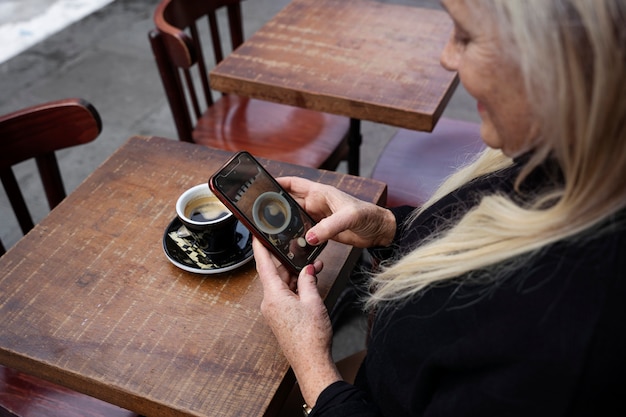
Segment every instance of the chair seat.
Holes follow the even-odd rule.
[[[407,205],[418,207],[428,200],[444,180],[459,168],[469,162],[486,147],[480,136],[480,125],[476,123],[441,118],[432,133],[421,132],[403,129],[399,129],[391,139],[381,153],[372,173],[372,178],[384,182],[388,185],[387,207],[393,207]]]
[[[51,383],[0,365],[0,416],[21,417],[115,417],[134,417],[139,416],[132,412],[94,398]]]
[[[348,143],[350,131],[350,120],[345,117],[327,115],[308,110],[229,95],[225,96],[211,90],[209,75],[213,64],[218,64],[231,52],[243,44],[244,36],[241,0],[206,0],[200,1],[176,0],[159,0],[153,18],[156,28],[148,33],[150,42],[180,140],[232,151],[246,150],[257,156],[309,167],[335,170],[342,160],[347,160],[349,172],[358,172],[359,141],[356,136]],[[207,56],[212,53],[213,61]]]
[[[246,150],[257,156],[314,168],[334,169],[340,161],[347,157],[348,149],[346,134],[349,129],[349,119],[345,117],[317,112],[270,102],[232,95],[226,95],[216,101],[214,105],[208,108],[198,122],[193,132],[193,139],[195,143],[217,148],[235,151]]]

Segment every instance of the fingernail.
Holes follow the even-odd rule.
[[[316,273],[315,268],[313,265],[308,265],[304,268],[306,268],[306,272],[307,274],[315,276]]]
[[[309,232],[306,236],[307,242],[312,245],[317,245],[319,242],[318,238],[313,232]]]

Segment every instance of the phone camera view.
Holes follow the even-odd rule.
[[[233,168],[216,178],[219,187],[236,206],[266,237],[270,243],[296,265],[303,266],[308,263],[315,247],[308,245],[304,237],[307,230],[312,227],[312,220],[280,189],[266,173],[244,154],[233,161]]]

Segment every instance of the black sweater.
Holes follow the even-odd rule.
[[[481,285],[464,283],[459,279],[427,289],[418,297],[399,308],[384,310],[375,317],[368,343],[368,353],[354,386],[340,381],[326,388],[319,397],[311,416],[382,416],[391,417],[414,416],[624,416],[626,412],[626,244],[625,210],[605,222],[606,231],[599,235],[590,234],[554,244],[523,262],[511,276],[496,283]],[[460,216],[479,201],[481,195],[498,192],[523,200],[524,196],[513,192],[513,182],[519,170],[519,163],[499,173],[476,180],[445,197],[421,215],[410,230],[398,230],[396,242],[399,248],[413,247],[448,220]],[[545,169],[538,169],[525,182],[523,189],[529,190],[550,186],[559,181]],[[393,209],[399,225],[410,212],[411,208]]]

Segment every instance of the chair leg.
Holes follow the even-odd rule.
[[[361,121],[358,119],[350,118],[350,124],[349,137],[348,141],[349,145],[348,168],[348,174],[358,176],[360,169],[360,147],[362,143],[361,126]]]

